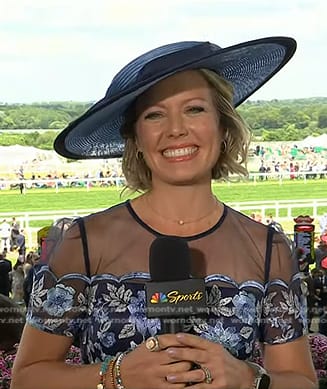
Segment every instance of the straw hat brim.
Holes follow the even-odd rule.
[[[283,67],[293,55],[296,49],[296,43],[294,39],[286,37],[270,37],[247,42],[208,52],[186,59],[180,56],[170,64],[170,57],[161,56],[156,59],[158,71],[149,74],[133,82],[129,81],[130,74],[136,73],[137,70],[130,67],[122,76],[127,87],[111,96],[107,95],[95,104],[79,118],[69,124],[67,128],[62,131],[55,140],[54,147],[59,154],[70,159],[111,158],[121,157],[124,149],[124,141],[121,135],[120,131],[125,119],[124,115],[127,109],[135,100],[139,96],[156,83],[176,73],[187,70],[204,68],[212,70],[230,82],[234,89],[234,107],[238,106],[261,87]],[[144,66],[148,65],[145,61]]]

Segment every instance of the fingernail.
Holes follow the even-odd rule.
[[[172,349],[167,349],[167,353],[171,356],[175,356],[176,354],[176,350]]]
[[[176,380],[176,376],[174,375],[168,375],[167,377],[166,375],[166,380],[170,382],[174,382]]]

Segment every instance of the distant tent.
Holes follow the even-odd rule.
[[[327,134],[323,134],[321,135],[316,137],[310,136],[306,137],[305,139],[300,142],[302,148],[305,147],[313,147],[326,148],[327,150]]]

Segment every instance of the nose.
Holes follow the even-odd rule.
[[[185,136],[188,134],[188,131],[186,123],[184,119],[183,120],[183,116],[177,113],[173,113],[171,114],[170,114],[168,119],[167,134],[168,137],[173,137],[175,138]]]

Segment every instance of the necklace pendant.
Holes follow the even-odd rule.
[[[184,225],[184,221],[183,220],[179,220],[178,223],[180,225]]]

